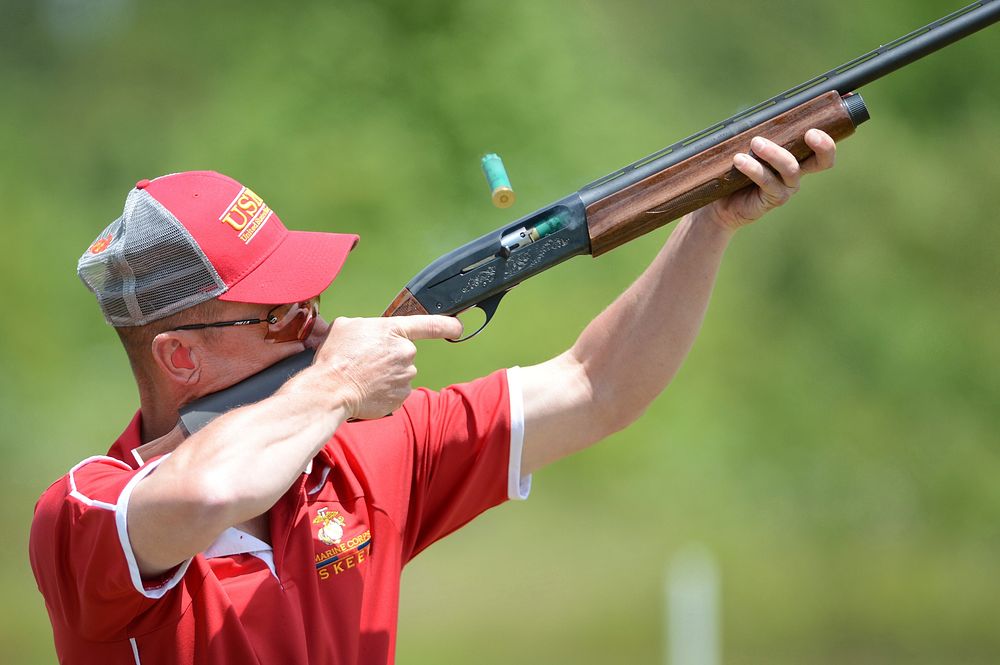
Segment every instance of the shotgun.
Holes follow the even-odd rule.
[[[425,314],[456,315],[476,306],[487,316],[479,329],[458,341],[464,341],[480,333],[494,316],[501,300],[515,285],[574,256],[589,254],[596,257],[751,184],[748,178],[731,165],[736,152],[750,153],[750,140],[759,134],[785,147],[801,162],[812,154],[802,138],[809,128],[820,128],[838,142],[853,134],[857,126],[870,119],[868,110],[857,89],[1000,20],[1000,0],[984,0],[974,3],[775,96],[590,183],[575,192],[439,257],[411,279],[387,308],[382,316]],[[262,399],[274,392],[286,379],[312,362],[311,350],[285,360],[230,388],[202,398],[182,408],[181,422],[190,434],[224,411]]]

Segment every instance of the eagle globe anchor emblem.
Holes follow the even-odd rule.
[[[317,537],[324,543],[328,545],[334,545],[339,544],[344,534],[345,519],[336,510],[329,514],[327,506],[318,510],[317,514],[312,523],[321,525],[317,533]]]

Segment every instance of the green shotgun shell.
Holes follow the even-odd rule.
[[[490,153],[483,156],[481,162],[482,168],[490,188],[493,203],[496,207],[503,208],[511,207],[515,200],[515,195],[500,157],[494,153]]]
[[[550,217],[533,228],[530,233],[533,240],[538,240],[551,234],[559,230],[563,225],[565,216],[565,212],[557,212]]]

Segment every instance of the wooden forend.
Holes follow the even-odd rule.
[[[750,153],[750,140],[756,136],[763,136],[786,148],[801,162],[813,153],[804,142],[804,133],[811,128],[821,129],[838,141],[854,133],[855,127],[837,91],[831,91],[750,129],[690,158],[656,173],[587,207],[586,211],[593,255],[598,256],[703,206],[751,184],[750,180],[731,164],[737,152]]]

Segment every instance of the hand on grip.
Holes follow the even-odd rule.
[[[330,325],[325,339],[318,349],[314,365],[326,372],[326,380],[332,389],[342,391],[350,419],[369,419],[382,417],[398,408],[412,390],[411,383],[417,372],[414,363],[416,352],[413,340],[458,338],[462,332],[462,323],[453,317],[434,315],[380,318],[338,318]]]

